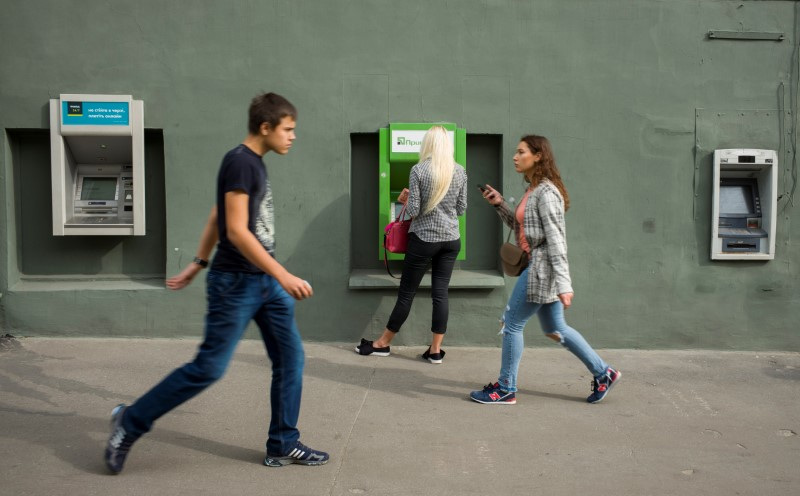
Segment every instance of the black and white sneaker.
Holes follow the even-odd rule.
[[[268,451],[263,464],[270,467],[280,467],[291,464],[296,464],[313,466],[326,464],[329,459],[328,453],[311,449],[297,441],[295,445],[289,452],[283,455],[270,454]]]
[[[429,348],[420,356],[424,359],[428,361],[433,364],[441,364],[445,355],[445,352],[442,348],[438,353],[430,354],[430,345]]]
[[[117,474],[122,471],[126,458],[130,450],[131,446],[136,439],[128,435],[122,424],[123,415],[127,408],[125,404],[119,404],[112,410],[111,425],[111,432],[105,449],[104,458],[107,467],[113,474]]]
[[[355,347],[355,352],[365,356],[373,355],[374,356],[386,357],[390,355],[390,348],[389,346],[378,348],[373,347],[373,341],[365,340],[367,339],[362,338],[360,344]]]

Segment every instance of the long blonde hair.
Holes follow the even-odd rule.
[[[436,124],[426,132],[422,141],[420,153],[420,164],[429,158],[432,181],[432,193],[424,208],[423,215],[433,210],[443,199],[449,189],[452,180],[455,164],[453,143],[445,128]]]

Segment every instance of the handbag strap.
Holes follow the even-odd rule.
[[[512,227],[514,228],[509,229],[506,241],[506,243],[509,243],[510,241],[511,233],[516,231],[516,226]]]
[[[388,260],[388,256],[386,246],[386,235],[384,235],[384,264],[388,273],[392,278],[396,279],[400,279],[402,278],[393,275],[389,267]]]
[[[517,207],[515,206],[512,210],[513,225],[512,229],[509,230],[506,241],[507,243],[510,242],[510,239],[512,231],[515,233],[515,238],[516,236],[517,226],[516,213]],[[517,244],[516,239],[515,240],[515,244]]]
[[[404,217],[407,205],[407,201],[406,203],[404,203],[398,218],[395,219],[396,222],[402,221]]]

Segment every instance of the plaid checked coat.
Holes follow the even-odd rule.
[[[409,181],[409,194],[406,213],[413,218],[409,231],[416,233],[421,240],[429,243],[456,240],[460,238],[459,223],[457,216],[464,214],[467,208],[467,175],[463,167],[456,163],[449,189],[439,204],[431,211],[425,214],[420,213],[432,195],[433,189],[433,181],[430,164],[430,158],[413,166],[410,172]]]
[[[529,195],[524,212],[523,221],[524,234],[530,247],[526,301],[544,304],[557,301],[560,294],[573,292],[569,270],[564,214],[564,206],[563,197],[552,182],[544,180]],[[519,228],[515,221],[514,212],[508,203],[504,202],[495,208],[501,218],[509,228]]]

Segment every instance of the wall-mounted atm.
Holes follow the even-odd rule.
[[[408,187],[410,170],[419,160],[419,154],[423,138],[428,129],[435,125],[443,126],[454,141],[454,158],[457,163],[466,168],[466,129],[457,127],[455,123],[390,123],[388,128],[381,128],[379,134],[379,206],[377,235],[378,233],[378,259],[384,258],[383,239],[385,226],[399,216],[403,205],[396,200],[403,189]],[[461,249],[456,260],[464,260],[466,256],[466,218],[464,214],[458,218],[461,240]],[[404,254],[388,253],[388,259],[393,260],[404,259]]]
[[[711,256],[712,260],[772,260],[775,254],[775,238],[777,214],[777,153],[772,150],[746,149],[719,149],[714,151]]]
[[[59,99],[50,99],[52,203],[53,235],[145,235],[143,102],[128,95],[94,95],[62,94]]]

